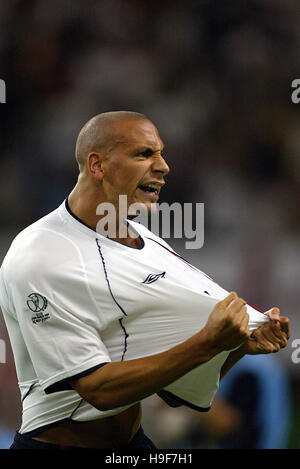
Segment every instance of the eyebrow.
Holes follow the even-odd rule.
[[[152,154],[156,152],[156,151],[160,151],[162,154],[164,151],[164,145],[161,150],[156,150],[149,146],[144,146],[142,147],[136,148],[134,151],[134,153],[138,154],[141,153],[147,153]]]

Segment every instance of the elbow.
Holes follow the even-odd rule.
[[[106,411],[114,409],[118,407],[123,404],[118,403],[116,400],[111,398],[112,396],[99,390],[80,390],[80,392],[79,393],[77,389],[78,394],[87,402],[98,410],[103,412]]]
[[[88,401],[90,404],[98,410],[103,412],[106,411],[112,410],[118,407],[118,405],[106,399],[101,398],[101,396],[96,399],[97,400],[92,400]]]
[[[103,412],[106,411],[111,410],[119,406],[119,405],[110,398],[110,396],[106,396],[105,394],[100,391],[96,392],[88,392],[82,393],[80,394],[83,399],[98,410]]]
[[[106,365],[99,370],[97,370],[90,374],[79,378],[77,380],[70,383],[76,392],[87,402],[98,410],[104,412],[129,404],[124,397],[122,392],[120,392],[122,388],[120,385],[112,386],[110,376],[107,377],[103,371],[108,365]]]

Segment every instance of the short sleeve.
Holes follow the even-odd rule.
[[[2,265],[2,275],[14,312],[9,311],[15,316],[41,387],[47,393],[71,389],[69,380],[88,374],[106,363],[111,361],[107,350],[101,339],[97,325],[97,307],[92,297],[87,284],[84,264],[76,245],[66,238],[45,231],[44,235],[37,233],[35,243],[31,236],[29,247],[24,240],[22,248],[14,252],[13,258]]]

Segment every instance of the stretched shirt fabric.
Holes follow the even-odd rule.
[[[130,221],[131,228],[138,233],[142,241],[141,249],[131,248],[102,236],[84,224],[71,213],[66,200],[59,208],[22,231],[14,240],[3,262],[0,273],[0,302],[9,334],[14,356],[23,405],[23,415],[20,433],[35,435],[41,428],[62,420],[86,421],[103,418],[120,413],[130,405],[106,411],[100,411],[81,398],[69,383],[72,379],[85,375],[109,362],[128,360],[148,356],[165,351],[189,338],[205,326],[209,315],[218,301],[226,297],[228,293],[205,274],[184,260],[171,249],[166,242],[140,224]],[[230,352],[225,351],[188,373],[164,389],[187,405],[202,410],[208,410],[218,387],[220,370]],[[267,316],[248,306],[249,326],[252,331],[268,320]]]

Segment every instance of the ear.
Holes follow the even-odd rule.
[[[97,152],[90,152],[87,158],[87,167],[89,171],[96,179],[101,180],[103,179],[104,172],[103,169],[103,164],[104,158],[102,154]]]

